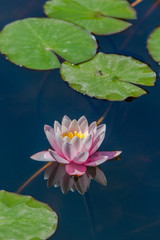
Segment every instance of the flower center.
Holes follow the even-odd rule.
[[[68,137],[71,139],[75,136],[79,137],[81,139],[82,138],[86,138],[87,136],[87,134],[82,134],[82,132],[73,131],[75,132],[72,133],[72,132],[65,133],[63,134],[63,138],[67,136]]]

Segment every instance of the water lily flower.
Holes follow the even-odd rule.
[[[64,116],[61,124],[55,120],[53,127],[46,125],[44,126],[44,130],[47,138],[51,146],[48,150],[40,152],[30,157],[35,160],[48,162],[49,161],[54,162],[46,171],[45,175],[45,179],[48,179],[48,186],[54,185],[55,186],[61,186],[62,191],[66,192],[71,189],[73,191],[77,189],[83,194],[84,192],[88,190],[91,178],[95,179],[102,179],[101,183],[105,185],[106,180],[104,178],[103,173],[98,166],[106,161],[113,159],[120,155],[122,151],[97,151],[104,139],[106,130],[106,125],[104,124],[97,126],[96,122],[92,122],[89,126],[87,120],[84,115],[78,120],[71,120],[68,116]]]

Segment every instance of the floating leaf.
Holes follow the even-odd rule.
[[[82,93],[102,99],[105,99],[113,101],[120,101],[124,100],[129,97],[138,97],[146,93],[146,91],[135,85],[153,86],[156,78],[156,74],[145,64],[133,58],[120,55],[99,53],[91,60],[85,63],[77,65],[73,65],[67,62],[64,62],[61,67],[61,74],[63,79],[69,83],[71,87],[77,90]]]
[[[58,218],[56,213],[47,205],[36,200],[30,196],[24,196],[13,193],[11,193],[4,191],[0,191],[0,239],[11,240],[11,239],[18,240],[29,240],[34,239],[41,240],[48,239],[55,231],[57,226],[57,222]]]
[[[157,29],[153,31],[149,37],[148,42],[148,47],[149,51],[152,56],[156,61],[160,62],[160,27],[157,27],[159,28],[155,28]]]
[[[29,19],[20,20],[12,23],[8,25],[4,28],[0,34],[0,51],[8,57],[12,61],[17,64],[33,69],[38,69],[42,70],[47,69],[52,69],[60,67],[60,63],[58,59],[55,54],[57,54],[68,61],[75,64],[88,60],[93,57],[96,52],[96,42],[94,37],[86,31],[70,23],[59,20],[52,19],[48,19],[28,18]]]
[[[73,23],[82,27],[95,34],[100,35],[104,35],[119,32],[127,28],[131,25],[126,19],[136,19],[136,14],[134,10],[126,0],[68,0],[49,0],[44,6],[45,12],[48,16],[53,18],[60,19]]]

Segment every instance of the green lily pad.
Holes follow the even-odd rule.
[[[36,200],[30,196],[24,196],[4,191],[0,191],[0,239],[9,240],[13,239],[16,240],[43,240],[47,239],[55,232],[57,225],[58,218],[56,213],[47,205],[43,203]]]
[[[8,25],[4,28],[0,34],[0,51],[7,56],[10,60],[19,65],[22,65],[28,68],[35,69],[39,70],[52,69],[60,67],[60,63],[55,53],[70,62],[76,64],[88,60],[92,58],[96,52],[97,45],[94,37],[86,31],[70,23],[65,22],[60,20],[53,19],[37,18],[29,18],[22,20],[16,21]]]
[[[77,65],[73,65],[67,62],[64,62],[61,67],[61,74],[63,79],[69,83],[71,87],[80,92],[100,99],[104,99],[114,101],[120,101],[124,100],[129,97],[133,97],[135,98],[147,93],[145,90],[135,85],[153,86],[156,79],[156,74],[145,64],[133,58],[120,55],[99,53],[91,60],[85,63]]]
[[[44,6],[44,10],[48,17],[60,19],[73,23],[82,27],[95,34],[100,35],[105,35],[114,33],[122,31],[127,28],[131,25],[126,19],[136,19],[136,12],[126,0],[49,0]]]
[[[160,62],[160,27],[159,27],[155,29],[151,34],[148,39],[148,49],[153,58],[157,61]]]

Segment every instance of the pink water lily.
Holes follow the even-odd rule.
[[[35,160],[48,162],[49,161],[56,162],[61,165],[65,166],[65,170],[69,176],[75,176],[79,176],[78,177],[83,175],[87,172],[87,168],[92,167],[96,167],[101,164],[120,155],[122,151],[97,151],[104,139],[106,130],[106,125],[104,124],[97,126],[96,122],[92,122],[89,126],[87,120],[84,115],[78,120],[72,120],[68,117],[64,116],[61,124],[55,120],[53,127],[46,125],[44,126],[44,130],[47,138],[52,148],[45,151],[40,152],[30,157]]]

